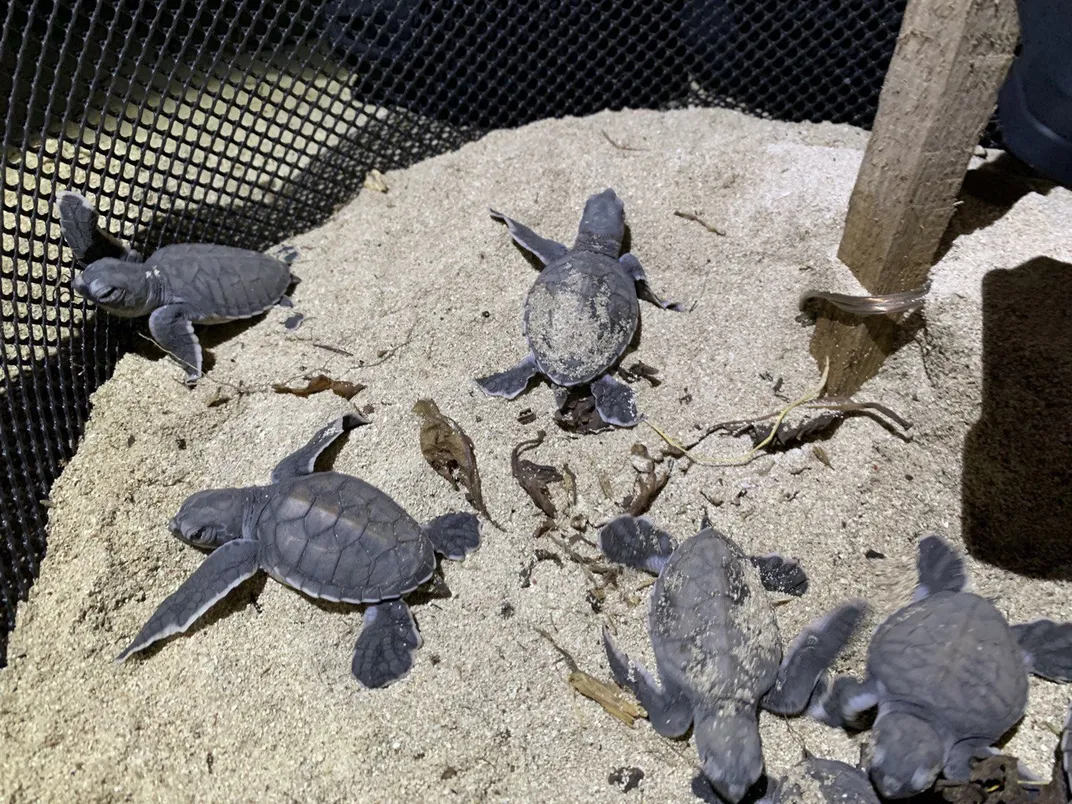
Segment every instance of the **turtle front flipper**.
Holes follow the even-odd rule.
[[[948,544],[936,534],[931,534],[921,540],[918,547],[919,553],[917,562],[918,574],[918,584],[913,597],[916,602],[936,592],[960,592],[965,588],[967,581],[966,569],[962,558],[956,554]]]
[[[1013,632],[1024,655],[1030,673],[1039,677],[1058,682],[1072,682],[1072,623],[1058,623],[1048,619],[1042,619],[1028,623],[1011,626]]]
[[[1065,778],[1066,792],[1072,798],[1072,704],[1069,704],[1066,714],[1064,725],[1059,747],[1059,754]]]
[[[635,281],[638,287],[638,296],[662,308],[678,312],[685,312],[686,308],[681,303],[665,301],[655,293],[648,280],[641,263],[632,253],[625,253],[619,259],[619,263]]]
[[[141,255],[127,248],[115,237],[99,226],[99,217],[97,212],[84,196],[71,191],[59,191],[56,196],[63,238],[80,262],[87,265],[99,259],[108,257],[127,261],[141,262]]]
[[[604,526],[598,534],[599,545],[605,556],[613,562],[658,575],[673,553],[673,545],[670,535],[655,527],[647,518],[625,515],[616,518]]]
[[[806,593],[808,586],[808,579],[802,567],[796,560],[785,558],[776,554],[748,556],[749,561],[758,569],[762,585],[767,591],[781,593],[799,597]]]
[[[451,560],[460,561],[479,547],[480,541],[479,521],[475,515],[468,513],[453,513],[440,516],[431,520],[422,527],[422,531],[431,543],[435,552]]]
[[[545,266],[569,252],[567,246],[552,240],[543,238],[527,227],[497,211],[489,209],[492,218],[507,225],[509,233],[517,244],[536,256]]]
[[[774,687],[766,693],[761,703],[764,709],[775,714],[796,715],[805,712],[821,678],[850,640],[865,614],[866,606],[861,600],[843,605],[828,615],[808,625],[796,638],[790,646],[779,669]]]
[[[648,720],[659,734],[674,739],[685,734],[692,722],[693,714],[692,704],[682,692],[667,685],[661,687],[644,667],[634,662],[614,644],[608,629],[604,625],[603,638],[609,666],[612,674],[619,685],[631,690],[647,713]]]
[[[202,375],[202,350],[192,325],[191,313],[185,306],[176,304],[160,307],[153,311],[149,318],[149,328],[155,342],[165,351],[182,365],[186,372],[185,384],[192,387]]]
[[[370,606],[364,613],[362,629],[358,636],[352,661],[352,674],[365,688],[382,688],[405,677],[412,669],[414,652],[423,644],[408,606],[399,599]]]
[[[477,383],[487,395],[513,399],[522,393],[539,371],[534,358],[531,353],[516,365],[508,370],[476,379]]]
[[[117,661],[122,662],[131,655],[166,637],[184,632],[211,607],[242,582],[255,574],[259,570],[258,541],[250,539],[237,539],[226,543],[214,551],[177,590],[164,600],[128,647],[119,656]]]
[[[621,427],[633,427],[641,420],[637,410],[636,397],[631,388],[613,378],[609,374],[605,374],[591,384],[591,388],[597,411],[602,419],[609,424]]]
[[[278,483],[290,479],[311,474],[315,471],[315,462],[322,452],[343,434],[369,422],[357,413],[346,413],[320,430],[302,447],[279,462],[273,470],[271,476],[272,483]]]

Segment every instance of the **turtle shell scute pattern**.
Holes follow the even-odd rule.
[[[695,701],[735,700],[753,704],[774,685],[781,660],[780,633],[756,570],[733,542],[708,528],[684,542],[673,555],[659,577],[652,598],[649,622],[660,675],[688,691]]]
[[[268,573],[284,583],[317,598],[355,603],[377,602],[400,597],[430,579],[436,563],[433,547],[416,522],[388,495],[356,477],[325,471],[276,485],[256,528],[262,544],[262,563]]]
[[[197,320],[206,323],[253,316],[274,306],[284,294],[291,281],[290,269],[285,263],[261,253],[214,244],[177,244],[159,249],[151,255],[145,264],[148,271],[158,270],[169,290],[165,303],[183,302],[199,313]]]
[[[1027,671],[1023,656],[1007,620],[990,602],[972,593],[939,592],[894,613],[874,634],[868,660],[868,671],[886,687],[886,697],[913,702],[922,706],[961,736],[984,736],[996,739],[1018,721],[1026,707],[1028,688]]]
[[[633,338],[639,318],[639,305],[634,281],[613,258],[589,252],[573,252],[544,268],[526,298],[524,318],[525,332],[533,355],[541,371],[557,385],[570,386],[587,382],[601,375],[618,360]]]

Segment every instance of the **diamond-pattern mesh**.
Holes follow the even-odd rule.
[[[4,169],[0,302],[0,664],[18,600],[25,598],[44,554],[48,489],[74,451],[88,414],[90,394],[107,378],[132,337],[130,324],[94,314],[70,290],[72,256],[62,245],[53,203],[56,190],[73,189],[88,195],[109,227],[145,254],[169,242],[212,241],[260,250],[317,225],[359,191],[368,170],[404,167],[477,138],[491,128],[516,126],[536,119],[622,108],[673,108],[690,104],[726,106],[777,119],[844,122],[869,127],[903,12],[904,0],[509,0],[489,4],[471,0],[12,0],[0,14],[0,95],[9,101],[0,116]]]

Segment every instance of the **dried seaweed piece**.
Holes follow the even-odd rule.
[[[662,474],[656,470],[657,461],[650,456],[646,447],[638,442],[631,447],[634,468],[637,472],[633,490],[622,502],[624,510],[632,516],[639,516],[647,511],[666,485],[672,472],[672,462]]]
[[[525,425],[530,424],[536,421],[537,417],[536,413],[530,408],[526,408],[519,413],[517,418],[518,422]]]
[[[798,445],[810,438],[818,436],[830,427],[834,423],[842,418],[842,414],[835,412],[822,412],[815,416],[805,419],[797,425],[790,425],[783,420],[774,436],[767,445],[767,450],[787,449]],[[754,447],[763,444],[770,436],[773,425],[765,424],[750,424],[744,431],[750,433]]]
[[[566,431],[581,434],[589,434],[601,432],[611,429],[611,425],[602,419],[596,408],[594,398],[590,392],[582,393],[573,388],[570,392],[566,402],[561,409],[555,412],[554,419],[557,425]]]
[[[516,445],[511,454],[511,469],[514,477],[536,506],[548,517],[554,518],[558,512],[549,495],[548,484],[552,482],[564,482],[564,476],[553,466],[540,464],[520,458],[520,454],[534,449],[543,443],[546,437],[545,430],[539,430],[534,439],[523,441]]]
[[[301,397],[308,397],[314,394],[329,390],[348,401],[367,386],[362,384],[345,381],[334,380],[323,373],[310,377],[305,377],[306,386],[298,388],[293,388],[283,384],[273,384],[272,388],[275,392],[289,394]]]
[[[1058,800],[1032,796],[1021,787],[1018,777],[1016,758],[1002,755],[995,755],[979,760],[974,764],[969,780],[965,782],[938,780],[935,789],[944,800],[952,804],[1039,804],[1044,801],[1048,804],[1056,804]],[[1067,799],[1061,799],[1061,804],[1067,804]]]
[[[417,400],[412,411],[421,418],[420,445],[423,456],[430,466],[456,490],[461,486],[465,487],[467,501],[488,520],[495,524],[488,512],[482,496],[481,485],[473,442],[455,421],[441,413],[435,402],[429,398]]]
[[[808,302],[814,299],[826,301],[841,310],[854,315],[865,316],[903,312],[922,307],[930,287],[929,281],[921,287],[903,292],[857,296],[809,289],[802,293],[799,300],[799,308],[803,309]]]
[[[659,370],[640,361],[636,361],[627,368],[623,366],[618,366],[617,373],[629,382],[634,382],[638,379],[645,379],[652,387],[656,387],[662,384],[662,380],[658,379],[657,375]]]
[[[610,714],[620,720],[628,726],[632,727],[636,719],[647,716],[647,712],[638,704],[628,698],[618,687],[599,680],[584,671],[576,670],[569,674],[568,681],[575,690],[582,695],[598,703]]]

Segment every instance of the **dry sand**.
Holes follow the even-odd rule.
[[[643,328],[635,358],[659,368],[662,385],[636,384],[641,408],[662,428],[687,437],[700,425],[778,408],[774,379],[789,398],[814,385],[819,374],[807,348],[811,329],[795,320],[797,295],[805,288],[857,289],[834,253],[866,134],[843,126],[774,124],[719,110],[601,114],[508,130],[388,177],[389,193],[365,192],[321,229],[299,237],[297,306],[307,317],[301,329],[287,334],[279,307],[252,326],[201,331],[216,366],[193,393],[180,385],[181,370],[164,358],[128,355],[97,395],[84,443],[54,488],[48,557],[11,640],[8,669],[0,672],[0,796],[3,800],[470,801],[673,801],[687,798],[697,762],[692,744],[660,739],[644,720],[630,729],[569,688],[566,661],[536,629],[543,629],[588,672],[608,678],[599,636],[603,622],[615,623],[622,647],[650,661],[641,575],[627,572],[598,614],[585,597],[591,582],[576,562],[533,561],[536,549],[561,553],[550,541],[532,536],[541,517],[510,475],[510,449],[542,428],[550,437],[530,458],[573,468],[580,488],[576,511],[594,522],[614,514],[634,483],[629,448],[639,440],[657,455],[661,442],[648,427],[573,438],[552,424],[552,392],[543,384],[513,402],[483,397],[470,378],[506,367],[522,356],[521,302],[536,273],[486,211],[490,204],[555,239],[572,239],[585,197],[610,185],[624,198],[635,251],[659,294],[697,303],[689,315],[642,305]],[[918,536],[931,528],[960,539],[961,447],[981,405],[981,279],[992,268],[1012,268],[1037,255],[1072,261],[1072,193],[1026,194],[998,221],[958,238],[936,269],[924,334],[897,353],[860,396],[885,403],[915,423],[910,444],[866,418],[849,420],[824,444],[832,469],[801,449],[738,468],[677,467],[650,516],[681,539],[695,531],[705,504],[716,524],[754,552],[779,551],[801,558],[812,580],[808,594],[777,609],[785,637],[850,595],[873,601],[872,623],[904,599]],[[165,525],[187,495],[206,487],[263,483],[277,461],[351,404],[328,393],[305,399],[264,391],[266,384],[317,371],[368,384],[352,404],[373,407],[370,425],[353,432],[334,464],[388,491],[420,520],[468,505],[421,459],[413,403],[430,395],[475,441],[487,504],[506,530],[485,527],[483,547],[466,561],[445,566],[452,597],[414,608],[424,641],[411,676],[384,691],[364,691],[349,676],[349,656],[361,621],[357,608],[317,604],[271,580],[242,587],[191,632],[121,666],[113,660],[160,602],[197,567],[203,555],[168,536]],[[1026,580],[971,560],[972,582],[1014,620],[1072,616],[1068,583]],[[768,769],[782,772],[806,747],[820,755],[855,762],[859,742],[809,721],[762,716]],[[1068,689],[1033,679],[1028,714],[1007,747],[1046,775]],[[607,778],[620,768],[641,768],[644,780],[625,797]],[[746,439],[710,439],[702,450],[729,456],[746,450]],[[697,212],[725,237],[672,213]],[[862,638],[841,664],[860,670]],[[535,423],[518,423],[524,408],[537,412]],[[559,537],[571,533],[564,513]]]

